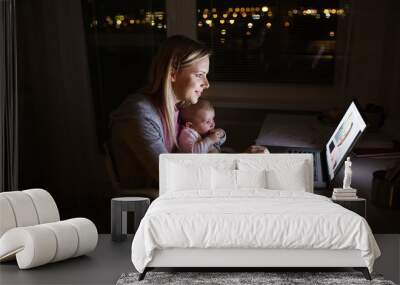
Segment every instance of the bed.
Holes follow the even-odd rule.
[[[351,267],[361,270],[366,278],[370,279],[374,261],[381,254],[366,219],[332,202],[328,197],[313,194],[313,162],[311,154],[163,154],[160,158],[160,196],[151,204],[136,233],[132,245],[132,261],[136,269],[141,273],[138,279],[143,279],[148,270],[161,267],[208,267],[232,267],[237,269],[260,267]]]

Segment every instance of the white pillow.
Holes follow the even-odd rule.
[[[237,178],[237,187],[240,188],[267,188],[267,178],[266,173],[268,172],[264,169],[262,170],[236,170]]]
[[[212,179],[213,189],[218,191],[219,190],[228,190],[232,191],[237,189],[236,170],[228,169],[217,169],[213,167],[212,170]]]
[[[275,190],[305,191],[309,189],[312,182],[310,179],[310,175],[311,171],[309,163],[305,160],[275,158],[266,156],[264,159],[238,159],[238,169],[243,170],[250,170],[254,171],[262,169],[266,169],[266,174],[267,188]]]
[[[169,191],[176,191],[199,190],[212,190],[211,167],[209,166],[194,166],[192,165],[188,166],[180,164],[173,163],[169,163],[168,168],[168,179],[167,183]]]
[[[218,169],[212,168],[212,179],[213,189],[217,191],[226,190],[233,191],[242,188],[267,188],[267,181],[266,170],[228,170]]]
[[[308,180],[308,172],[306,166],[308,166],[304,163],[298,163],[293,165],[289,168],[286,168],[283,172],[282,170],[272,169],[267,171],[267,188],[275,190],[301,191],[307,191]]]

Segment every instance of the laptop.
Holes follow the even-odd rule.
[[[309,148],[305,147],[281,146],[267,146],[271,153],[309,153],[313,154],[314,160],[314,188],[327,188],[338,172],[352,149],[366,128],[366,122],[362,114],[361,114],[359,106],[356,100],[353,100],[350,104],[336,128],[325,145],[323,149]]]

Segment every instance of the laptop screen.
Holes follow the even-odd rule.
[[[358,108],[354,101],[353,101],[348,108],[340,122],[325,147],[327,162],[328,171],[330,180],[332,180],[337,172],[340,168],[346,158],[347,154],[349,153],[361,134],[366,128],[366,124]]]

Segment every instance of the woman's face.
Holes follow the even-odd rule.
[[[172,87],[177,99],[177,103],[183,101],[189,102],[192,104],[196,104],[203,91],[209,87],[209,83],[207,79],[207,75],[209,70],[209,57],[207,56],[193,62],[193,63],[171,74],[171,79]]]

